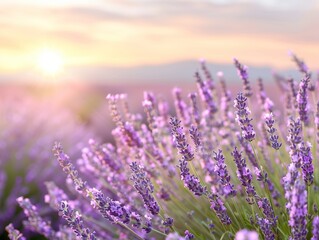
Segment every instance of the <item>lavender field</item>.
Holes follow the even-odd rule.
[[[203,61],[198,63],[198,72],[194,71],[193,84],[183,84],[182,88],[154,84],[132,87],[119,86],[115,87],[86,85],[40,87],[30,86],[3,86],[1,90],[0,118],[0,239],[152,239],[180,240],[185,239],[234,239],[238,240],[277,239],[319,239],[319,161],[319,84],[316,74],[297,56],[291,55],[300,77],[296,79],[274,73],[272,85],[265,84],[263,78],[251,79],[248,67],[235,58],[232,65],[237,74],[237,84],[228,81],[218,69],[211,70]]]

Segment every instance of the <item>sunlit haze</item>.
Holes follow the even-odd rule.
[[[202,57],[212,64],[231,64],[232,58],[236,57],[249,66],[266,67],[278,69],[289,69],[293,67],[288,55],[290,49],[304,58],[313,69],[319,55],[319,33],[316,25],[319,21],[319,5],[317,0],[309,0],[305,5],[303,1],[291,0],[275,1],[257,0],[177,0],[173,1],[145,0],[104,0],[78,1],[2,0],[0,4],[0,80],[37,76],[39,64],[45,74],[57,74],[63,61],[64,67],[60,78],[71,79],[105,79],[119,76],[116,70],[121,71],[121,77],[129,80],[132,74],[124,74],[126,69],[130,70],[150,66],[155,67],[172,63],[195,62]],[[42,56],[47,59],[42,61],[35,66],[31,65],[41,46],[49,46],[58,51],[63,58],[59,60],[51,58],[61,58]],[[180,69],[176,69],[176,78],[182,76]]]
[[[63,61],[61,56],[57,51],[49,49],[43,49],[38,53],[37,64],[38,66],[40,71],[41,71],[46,75],[55,75],[59,73],[62,69],[63,65]]]

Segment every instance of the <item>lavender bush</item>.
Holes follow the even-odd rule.
[[[52,210],[42,200],[47,191],[44,183],[51,180],[65,189],[65,179],[60,178],[57,174],[59,164],[51,158],[50,147],[58,138],[62,141],[64,145],[69,151],[71,156],[75,158],[79,156],[78,151],[84,146],[80,144],[80,138],[84,141],[89,138],[89,130],[85,128],[75,119],[74,115],[66,110],[63,110],[54,104],[42,101],[37,103],[36,100],[25,95],[20,100],[15,102],[12,97],[2,97],[0,111],[0,187],[0,238],[3,239],[6,234],[4,229],[10,222],[15,226],[21,228],[25,217],[20,208],[16,199],[22,195],[41,206],[41,214],[52,218]],[[25,231],[23,233],[30,237],[32,236]],[[55,115],[54,119],[48,116]],[[6,229],[12,229],[12,226]]]
[[[107,95],[112,118],[116,126],[112,132],[114,143],[100,143],[96,140],[91,139],[83,150],[81,159],[69,157],[58,142],[53,146],[53,153],[63,172],[69,188],[66,192],[53,182],[46,182],[48,193],[44,200],[64,219],[58,228],[50,228],[50,223],[41,217],[40,211],[26,198],[21,197],[17,200],[28,218],[24,225],[50,239],[234,239],[238,240],[273,239],[318,239],[319,169],[318,162],[319,138],[319,114],[318,91],[304,62],[293,54],[293,59],[297,64],[302,75],[299,86],[296,80],[275,76],[283,96],[285,104],[275,105],[267,95],[261,79],[259,81],[259,90],[254,92],[250,84],[248,68],[235,59],[234,63],[243,82],[243,92],[236,93],[232,96],[226,85],[223,75],[219,72],[220,90],[204,62],[200,62],[202,71],[195,74],[198,92],[190,93],[188,97],[179,89],[174,89],[175,105],[176,114],[172,114],[168,103],[149,92],[144,93],[143,107],[146,114],[136,114],[128,111],[125,95]],[[10,224],[7,228],[10,239],[22,239],[21,234]]]

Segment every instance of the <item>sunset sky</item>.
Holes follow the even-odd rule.
[[[204,57],[209,63],[230,64],[235,56],[248,65],[280,69],[293,68],[293,63],[289,60],[288,51],[291,50],[303,58],[311,68],[317,69],[319,57],[319,1],[311,0],[304,1],[298,0],[188,0],[57,0],[53,1],[35,0],[0,0],[0,79],[4,80],[25,77],[26,79],[38,75],[48,63],[42,58],[43,52],[48,50],[57,55],[62,66],[60,75],[65,78],[90,77],[96,69],[103,75],[103,69],[109,67],[117,69],[151,66],[188,61],[195,61]]]

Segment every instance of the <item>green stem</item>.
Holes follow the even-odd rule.
[[[120,222],[116,223],[126,229],[139,239],[142,240],[144,239],[141,237],[130,228],[126,225]]]
[[[157,230],[154,228],[152,228],[152,232],[153,231],[161,235],[166,237],[167,235],[162,232]]]
[[[225,202],[226,205],[234,219],[236,223],[238,230],[240,227],[240,225],[238,220],[233,211],[228,202]]]
[[[311,203],[310,205],[311,197],[310,199],[311,195],[310,192],[311,188],[308,184],[307,186],[307,201],[308,211],[308,215],[310,215],[311,211]]]
[[[256,222],[255,214],[253,206],[253,204],[249,205],[251,206],[252,216],[254,222],[254,226]]]

